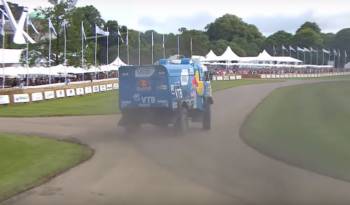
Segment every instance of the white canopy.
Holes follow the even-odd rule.
[[[218,61],[219,59],[219,58],[211,49],[207,55],[206,54],[206,59],[204,60],[209,61]]]
[[[257,61],[273,61],[273,57],[265,50],[263,50],[256,58]]]
[[[117,67],[122,66],[128,65],[122,61],[118,56],[111,64],[108,65],[115,66],[119,66]]]
[[[240,59],[240,57],[234,53],[230,47],[228,46],[226,50],[222,55],[218,57],[220,61],[239,61]]]

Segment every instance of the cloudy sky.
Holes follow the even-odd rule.
[[[279,30],[285,30],[293,33],[304,21],[314,21],[318,23],[324,32],[336,32],[340,29],[346,27],[350,27],[350,4],[349,0],[265,0],[199,0],[175,0],[171,1],[165,0],[78,0],[78,6],[93,5],[100,11],[103,18],[107,20],[117,20],[120,24],[127,25],[131,28],[144,31],[145,30],[154,29],[160,32],[177,32],[177,28],[184,27],[203,30],[208,23],[227,13],[235,14],[242,18],[246,22],[257,25],[260,30],[266,35],[270,34]],[[32,7],[48,5],[45,0],[8,0]]]

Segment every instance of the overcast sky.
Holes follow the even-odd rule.
[[[285,30],[293,33],[300,25],[306,21],[314,21],[318,23],[324,32],[336,32],[340,29],[346,27],[350,27],[350,4],[349,0],[243,0],[202,0],[198,1],[192,0],[175,0],[171,1],[165,0],[78,0],[78,6],[93,5],[101,12],[102,17],[106,20],[117,20],[120,24],[129,26],[129,28],[145,31],[151,29],[157,30],[159,32],[177,32],[178,28],[182,27],[186,27],[190,29],[197,29],[204,30],[205,26],[216,18],[228,13],[237,15],[247,22],[255,25],[266,35],[270,34],[279,30]],[[45,0],[8,0],[11,2],[15,2],[32,7],[48,5]]]

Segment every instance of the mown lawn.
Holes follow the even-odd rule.
[[[242,137],[248,144],[262,152],[273,157],[304,168],[326,175],[350,181],[350,128],[349,124],[350,114],[350,81],[327,82],[309,85],[304,85],[282,88],[275,91],[261,103],[251,115],[247,119],[241,130]]]
[[[92,115],[96,115],[115,114],[119,112],[118,99],[118,91],[108,91],[108,92],[75,97],[52,100],[45,101],[27,104],[21,104],[5,106],[0,106],[0,117],[36,117],[59,116],[69,116]],[[265,80],[247,79],[249,80],[225,81],[213,81],[213,92],[229,88],[236,87],[251,84],[268,83],[275,82],[281,82],[277,80]]]
[[[89,158],[92,154],[92,150],[84,146],[76,144],[31,136],[32,137],[26,137],[8,134],[0,134],[0,201],[1,201],[29,188],[33,187],[42,183],[54,176],[68,169]]]

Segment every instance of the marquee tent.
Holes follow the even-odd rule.
[[[208,54],[206,56],[205,61],[210,62],[215,61],[219,61],[220,60],[218,56],[211,50],[210,50]]]
[[[230,47],[228,46],[224,53],[220,56],[218,57],[219,61],[227,61],[225,62],[239,61],[240,59],[240,57],[234,53]]]

